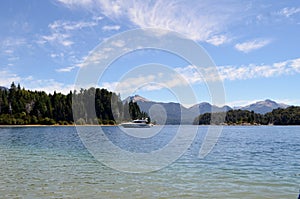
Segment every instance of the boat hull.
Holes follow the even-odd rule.
[[[145,124],[141,123],[140,124],[134,123],[124,123],[120,125],[125,128],[150,128],[150,125],[149,124]]]

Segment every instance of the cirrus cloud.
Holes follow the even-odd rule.
[[[192,84],[204,82],[204,80],[209,81],[215,81],[220,80],[224,81],[227,80],[231,81],[238,80],[244,80],[257,78],[264,77],[262,78],[278,77],[284,75],[290,75],[300,73],[300,58],[294,59],[275,63],[267,65],[265,64],[259,65],[255,64],[251,64],[243,66],[218,66],[216,71],[212,69],[213,68],[206,68],[200,69],[204,71],[206,75],[204,79],[198,71],[198,67],[191,65],[187,66],[183,68],[176,68],[175,70],[183,76],[188,82]],[[215,72],[218,72],[216,75]]]
[[[248,53],[254,50],[256,50],[262,48],[267,45],[271,43],[271,40],[269,39],[264,39],[266,40],[260,39],[253,39],[255,40],[248,41],[241,43],[237,43],[235,46],[235,48],[239,51],[246,53]]]
[[[72,90],[74,90],[74,85],[70,84],[65,84],[57,81],[53,79],[37,79],[32,76],[23,77],[17,74],[7,70],[4,70],[0,71],[0,85],[9,88],[12,82],[16,83],[21,83],[22,88],[23,86],[27,89],[33,90],[44,91],[48,93],[52,93],[54,91],[61,92],[65,94],[69,93]]]
[[[191,85],[207,82],[226,81],[246,80],[258,78],[266,78],[277,77],[285,75],[291,75],[300,73],[300,58],[295,59],[279,62],[267,65],[250,64],[242,66],[222,66],[202,68],[193,65],[189,65],[185,67],[179,67],[174,69],[178,75],[163,76],[158,73],[155,75],[151,75],[126,79],[126,83],[116,82],[104,82],[101,86],[108,89],[116,91],[115,90],[117,86],[119,91],[120,90],[126,91],[137,85],[147,82],[150,84],[143,86],[143,90],[159,90],[165,87],[173,88],[183,86],[187,83]],[[163,86],[160,84],[152,84],[158,81],[156,80],[164,80]]]
[[[102,30],[107,31],[116,31],[120,29],[121,27],[119,25],[115,25],[111,26],[105,25],[107,26],[103,26],[102,29]]]
[[[169,1],[161,0],[153,1],[149,0],[143,1],[136,1],[134,0],[128,1],[88,0],[83,3],[81,0],[58,0],[68,7],[74,7],[76,8],[84,6],[86,8],[97,9],[108,18],[116,20],[124,20],[129,21],[133,25],[140,28],[154,28],[171,30],[182,34],[191,39],[198,41],[210,43],[217,46],[230,41],[230,37],[226,36],[226,30],[231,23],[237,20],[236,16],[243,17],[243,10],[245,9],[245,5],[237,2],[232,3],[230,7],[226,6],[229,1],[222,0],[217,2],[204,0],[200,2],[190,2],[175,0]]]
[[[286,7],[282,9],[281,9],[278,14],[284,16],[288,18],[293,15],[299,13],[300,13],[300,7],[296,8],[297,7],[290,7],[292,8]]]

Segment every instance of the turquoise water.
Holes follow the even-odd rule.
[[[297,198],[300,185],[300,127],[246,126],[248,127],[235,126],[237,127],[224,127],[222,134],[213,150],[203,159],[198,158],[198,153],[207,127],[200,127],[193,143],[183,156],[170,165],[158,171],[148,173],[136,174],[120,172],[106,166],[94,158],[84,146],[80,140],[74,127],[40,127],[0,128],[0,198],[293,198]],[[112,142],[127,150],[149,152],[161,147],[169,142],[174,133],[174,126],[166,126],[158,136],[159,142],[142,139],[129,142],[129,137],[120,133],[119,127],[107,127],[103,128]],[[96,127],[84,127],[88,131],[95,131]]]

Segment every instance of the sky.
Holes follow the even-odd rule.
[[[269,99],[288,104],[300,105],[300,94],[298,90],[300,79],[300,2],[293,0],[279,1],[267,0],[263,1],[255,0],[177,0],[166,1],[162,0],[129,0],[123,1],[99,0],[12,0],[10,1],[1,1],[0,12],[0,86],[10,87],[11,82],[20,83],[21,87],[32,90],[43,90],[49,93],[58,92],[67,93],[74,88],[78,75],[89,62],[94,61],[96,55],[99,60],[101,55],[92,52],[97,51],[97,47],[114,37],[132,30],[153,28],[176,32],[183,37],[196,43],[203,48],[215,65],[221,83],[224,89],[225,103],[232,106],[240,106],[262,100]],[[164,102],[178,101],[178,97],[175,93],[177,87],[187,82],[192,89],[197,102],[212,102],[211,89],[196,70],[200,66],[196,66],[179,56],[159,49],[137,49],[123,55],[109,64],[97,83],[98,87],[103,87],[113,91],[117,91],[116,86],[122,82],[122,86],[136,87],[131,94],[138,94],[151,100]],[[167,68],[181,77],[169,75],[167,87],[155,82],[156,78]],[[124,77],[136,70],[143,67],[150,70],[135,79],[127,79],[124,84]],[[106,52],[102,51],[101,58],[104,59],[111,55],[111,48],[106,48]],[[118,40],[111,43],[117,48],[124,47],[124,41]]]

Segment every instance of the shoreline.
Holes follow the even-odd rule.
[[[0,125],[0,128],[4,128],[13,127],[11,128],[18,127],[69,127],[84,126],[88,126],[86,127],[91,126],[119,126],[117,125],[94,125],[92,124],[88,125],[90,124],[81,125],[77,125],[73,124],[75,125],[70,124],[66,125],[50,125],[34,124],[31,124],[27,125]]]
[[[30,124],[28,125],[0,125],[0,129],[3,128],[16,128],[21,127],[19,128],[32,127],[78,127],[98,127],[96,126],[103,127],[108,127],[119,126],[118,124],[114,125],[106,125],[100,124],[102,125],[91,124],[77,125],[73,124],[63,125],[50,125],[34,124]],[[220,126],[227,127],[225,126],[232,127],[254,127],[252,126],[260,127],[258,126],[265,127],[276,127],[276,126],[280,127],[289,126],[300,126],[300,125],[255,125],[235,124],[227,125],[229,124],[221,125],[213,125],[215,124],[209,125],[194,125],[190,124],[190,126]],[[179,125],[181,124],[177,124],[174,126]],[[171,126],[173,125],[171,124],[170,124]],[[187,124],[182,124],[185,125]]]

